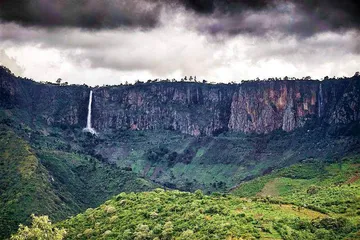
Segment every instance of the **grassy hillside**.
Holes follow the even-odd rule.
[[[332,239],[360,239],[360,233],[360,203],[359,158],[355,157],[332,163],[328,163],[313,161],[291,166],[269,175],[255,179],[241,185],[230,194],[220,194],[204,195],[199,189],[193,193],[158,189],[150,192],[132,193],[122,193],[108,200],[102,205],[94,209],[90,208],[83,213],[55,224],[55,226],[66,230],[66,239],[290,239]]]
[[[237,188],[232,191],[232,194],[241,197],[267,198],[276,203],[276,201],[288,204],[293,204],[299,207],[304,207],[318,211],[333,217],[341,216],[346,218],[355,223],[360,223],[360,157],[345,158],[333,163],[327,163],[315,161],[299,164],[280,170],[275,173],[242,184]]]
[[[1,191],[0,198],[0,236],[8,236],[10,232],[15,230],[20,222],[25,222],[31,213],[44,214],[51,214],[54,219],[64,218],[70,215],[71,212],[77,212],[81,210],[78,206],[69,204],[64,204],[64,201],[56,193],[52,187],[51,181],[52,177],[44,166],[40,162],[38,158],[32,150],[27,142],[18,137],[14,132],[5,127],[0,126],[0,187]]]
[[[110,197],[124,191],[144,191],[153,189],[156,185],[139,177],[135,174],[100,161],[96,158],[71,151],[59,150],[53,147],[49,138],[41,146],[23,140],[33,133],[31,129],[25,131],[23,126],[16,129],[0,123],[0,231],[0,239],[7,236],[17,228],[19,223],[27,223],[32,213],[50,215],[53,220],[60,220],[82,211],[89,207],[97,206]]]
[[[263,198],[253,199],[246,199],[231,195],[217,195],[205,196],[200,190],[193,193],[174,191],[166,191],[159,189],[152,192],[134,193],[127,194],[123,193],[114,197],[96,209],[89,209],[83,213],[57,224],[58,227],[63,227],[68,231],[66,239],[260,239],[345,239],[343,238],[354,239],[359,236],[360,227],[348,219],[338,216],[334,217],[306,208],[298,210],[296,206],[289,204],[272,203]]]
[[[360,182],[359,178],[360,158],[354,157],[331,163],[313,161],[301,163],[243,184],[234,190],[231,195],[220,194],[204,195],[200,190],[193,193],[158,189],[152,192],[121,194],[114,197],[95,209],[89,209],[85,212],[60,223],[57,225],[68,230],[67,239],[259,239],[360,239]]]

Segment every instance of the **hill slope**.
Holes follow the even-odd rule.
[[[345,160],[341,163],[324,163],[314,162],[291,166],[273,174],[240,185],[231,195],[221,194],[203,195],[200,190],[193,193],[158,189],[152,192],[135,193],[127,194],[123,193],[112,198],[96,209],[89,209],[83,213],[57,224],[57,226],[64,227],[68,232],[67,239],[259,239],[360,239],[360,181],[358,180],[359,158]],[[244,198],[238,196],[249,196]]]
[[[334,163],[330,163],[315,161],[306,162],[301,164],[297,164],[292,166],[242,184],[232,191],[232,194],[241,197],[264,197],[269,198],[274,202],[278,201],[284,203],[293,204],[298,206],[312,209],[334,217],[337,216],[343,216],[355,223],[360,223],[360,161],[359,157],[341,159]]]
[[[89,207],[97,206],[111,196],[123,191],[141,191],[153,189],[156,185],[138,177],[133,173],[125,171],[86,155],[52,149],[44,144],[42,149],[34,148],[7,125],[0,124],[0,184],[1,188],[0,201],[0,238],[8,236],[17,228],[19,223],[26,223],[32,213],[50,215],[53,220],[59,220],[80,212]]]

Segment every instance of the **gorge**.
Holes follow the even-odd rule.
[[[4,219],[0,224],[4,236],[16,229],[18,223],[28,220],[31,213],[51,215],[54,220],[60,220],[91,207],[96,207],[110,197],[122,192],[144,191],[158,187],[191,191],[202,189],[205,193],[224,192],[237,188],[241,184],[261,176],[265,177],[291,165],[316,161],[341,164],[341,159],[360,154],[360,78],[356,76],[342,79],[314,80],[251,81],[238,84],[210,84],[194,82],[171,82],[165,81],[90,88],[85,85],[64,85],[39,83],[28,79],[16,77],[6,68],[0,68],[0,148],[1,159],[0,170],[4,173],[0,185],[3,190],[1,212]],[[12,201],[12,192],[23,192],[17,201]],[[41,202],[33,201],[42,195]],[[10,164],[17,164],[15,168]]]

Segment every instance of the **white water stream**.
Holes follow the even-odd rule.
[[[319,97],[318,112],[318,117],[320,118],[322,116],[323,102],[323,94],[322,85],[320,82],[319,91]]]
[[[82,131],[89,132],[92,134],[97,134],[95,130],[95,129],[92,128],[91,119],[92,103],[92,98],[93,92],[91,89],[90,93],[88,107],[87,124],[86,128],[82,129],[84,130]]]

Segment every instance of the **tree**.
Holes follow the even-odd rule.
[[[143,240],[150,239],[151,235],[151,231],[150,233],[149,226],[147,225],[141,224],[139,225],[138,225],[135,231],[134,235],[134,239],[137,240]]]
[[[60,85],[62,80],[61,78],[58,78],[56,81],[57,84]]]
[[[11,240],[33,240],[37,239],[48,240],[62,240],[64,237],[66,233],[65,229],[59,229],[55,227],[52,226],[51,222],[48,217],[49,216],[40,216],[38,217],[33,214],[31,215],[32,219],[32,223],[31,227],[28,227],[21,224],[20,225],[17,233],[11,236]]]
[[[172,239],[173,231],[173,225],[171,221],[169,221],[165,223],[163,229],[162,234],[162,238],[160,238],[166,240],[168,239]]]
[[[359,77],[360,76],[360,72],[358,71],[357,71],[354,76],[357,77]]]

